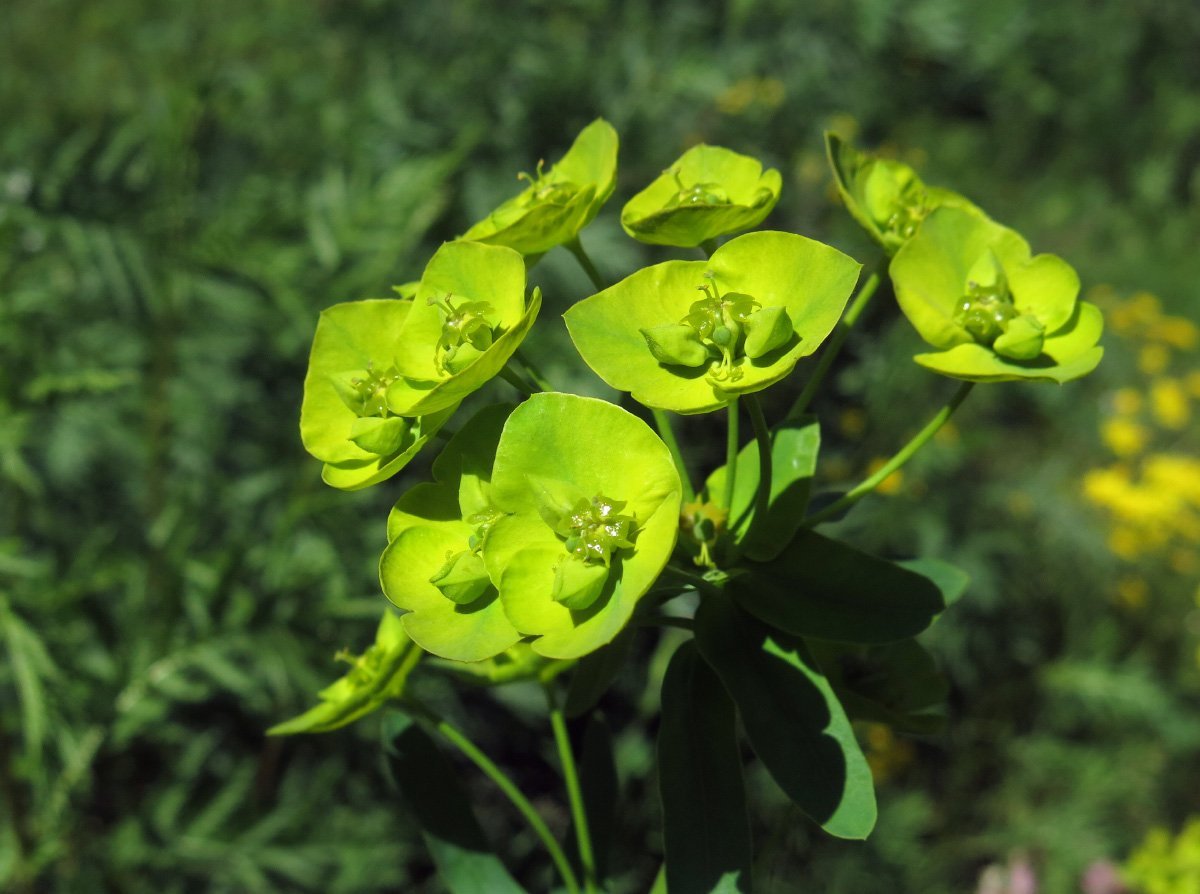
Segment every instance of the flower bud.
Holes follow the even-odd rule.
[[[464,605],[472,603],[484,595],[491,583],[480,554],[469,550],[465,550],[455,554],[449,555],[445,564],[430,579],[430,583],[439,589],[445,597],[458,604]]]
[[[694,328],[684,323],[679,323],[640,329],[650,351],[661,364],[695,367],[703,366],[709,359],[708,349],[703,345],[698,334]]]

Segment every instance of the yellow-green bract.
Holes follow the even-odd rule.
[[[628,201],[622,210],[621,223],[627,234],[640,241],[652,244],[694,247],[720,236],[740,232],[758,226],[779,200],[782,182],[779,170],[764,170],[760,161],[724,148],[700,144],[690,149],[648,186]]]
[[[610,123],[599,118],[582,130],[562,160],[543,173],[540,162],[535,175],[522,175],[531,184],[520,193],[502,204],[464,233],[462,239],[510,247],[527,256],[539,256],[554,247],[571,241],[593,220],[614,190],[619,138]]]
[[[436,483],[419,485],[401,497],[388,520],[389,543],[379,566],[386,596],[403,611],[404,630],[425,649],[451,661],[479,661],[498,655],[528,637],[535,653],[548,658],[575,659],[611,641],[629,620],[636,605],[662,571],[675,544],[682,487],[668,450],[649,427],[627,412],[607,402],[557,393],[537,394],[513,411],[500,405],[482,410],[453,437],[434,465]]]
[[[740,394],[759,391],[789,375],[799,359],[814,352],[837,323],[862,268],[851,257],[817,241],[789,233],[764,231],[742,235],[721,246],[708,261],[670,261],[640,270],[619,283],[575,305],[564,316],[573,341],[587,364],[612,387],[628,392],[648,407],[688,414],[707,412],[723,407]]]
[[[880,158],[858,150],[831,132],[825,134],[827,156],[834,176],[835,184],[850,214],[890,256],[914,235],[922,219],[935,208],[947,205],[962,208],[983,216],[983,212],[963,196],[949,190],[924,184],[911,167],[899,161]]]
[[[1064,382],[1081,377],[1096,368],[1104,350],[1097,344],[1103,327],[1102,315],[1094,305],[1077,300],[1080,284],[1075,270],[1059,257],[1048,254],[1032,255],[1029,245],[1017,232],[959,208],[943,207],[930,212],[914,236],[895,254],[889,270],[901,308],[923,339],[940,351],[916,355],[917,363],[947,376],[973,381],[1036,379]]]

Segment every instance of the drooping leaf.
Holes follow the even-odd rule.
[[[937,586],[927,578],[905,568],[809,530],[802,530],[776,559],[762,563],[748,563],[749,571],[730,580],[728,590],[743,608],[774,627],[796,635],[859,643],[883,643],[911,637],[925,629],[945,606]]]
[[[722,595],[711,595],[703,600],[695,618],[696,644],[701,656],[716,672],[738,708],[750,744],[776,783],[802,810],[829,833],[841,838],[864,839],[871,832],[877,815],[871,773],[844,710],[802,640],[771,629]]]
[[[421,829],[422,835],[442,880],[451,894],[525,894],[525,890],[512,877],[486,840],[459,781],[459,772],[424,731],[407,715],[394,711],[388,716],[384,731],[387,766]]]
[[[705,894],[748,894],[752,889],[752,850],[734,706],[717,675],[698,655],[693,641],[686,641],[677,649],[667,669],[662,688],[662,716],[657,745],[660,793],[662,798],[667,890]]]

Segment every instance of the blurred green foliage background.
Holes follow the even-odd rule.
[[[623,137],[618,194],[583,239],[602,270],[613,278],[666,255],[628,241],[615,222],[621,203],[697,140],[756,155],[784,171],[784,197],[767,224],[821,238],[872,264],[873,250],[833,199],[820,136],[825,127],[916,164],[925,180],[964,192],[1043,251],[1065,255],[1110,315],[1106,360],[1094,377],[1067,386],[1009,385],[979,388],[950,431],[841,525],[842,536],[883,554],[937,554],[972,573],[969,595],[926,637],[953,684],[946,733],[915,742],[864,727],[882,791],[879,830],[866,845],[826,839],[752,774],[763,890],[971,892],[989,864],[1028,863],[1049,892],[1071,891],[1094,860],[1123,860],[1155,826],[1177,831],[1200,807],[1200,467],[1192,409],[1200,400],[1194,319],[1200,314],[1200,7],[1188,0],[908,0],[668,2],[308,2],[9,0],[0,7],[0,710],[0,889],[15,891],[437,891],[413,827],[383,778],[376,721],[304,741],[266,741],[262,730],[308,705],[312,693],[338,674],[334,651],[366,646],[384,603],[374,576],[387,511],[405,480],[350,496],[327,489],[298,443],[297,416],[308,345],[319,309],[417,277],[428,255],[517,188],[512,175],[558,156],[583,124],[603,114]],[[845,485],[894,449],[952,388],[909,362],[919,341],[887,301],[878,300],[818,407],[825,429],[824,484]],[[649,772],[662,653],[645,633],[640,662],[604,704],[616,726],[625,824],[615,845],[621,890],[644,890],[657,866],[656,802]],[[566,826],[539,716],[519,691],[500,699],[443,693],[476,736],[537,793],[556,828]],[[534,270],[548,298],[536,343],[557,383],[594,390],[554,318],[589,288],[561,251]],[[481,783],[481,813],[519,875],[539,880],[533,845]],[[689,442],[705,441],[705,421],[689,421]]]

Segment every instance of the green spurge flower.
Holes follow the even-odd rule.
[[[489,531],[501,514],[494,509],[489,495],[492,459],[510,406],[496,405],[480,411],[452,438],[433,464],[434,483],[419,484],[399,498],[388,519],[388,545],[380,560],[380,580],[386,596],[406,613],[401,617],[406,633],[423,648],[436,655],[458,661],[477,661],[497,655],[517,643],[522,635],[507,618],[482,560]]]
[[[826,132],[825,137],[827,154],[837,188],[850,214],[890,256],[914,235],[923,218],[935,208],[946,205],[960,208],[985,216],[982,211],[964,197],[949,190],[924,184],[911,167],[899,161],[880,158],[858,150],[833,133]]]
[[[758,227],[779,200],[782,183],[780,172],[774,169],[763,171],[760,161],[724,148],[700,144],[690,149],[648,186],[628,201],[621,213],[621,225],[629,236],[649,244],[694,247],[719,236]]]
[[[1097,345],[1103,326],[1102,314],[1094,305],[1077,300],[1080,284],[1075,270],[1060,258],[1051,254],[1032,255],[1028,244],[1017,232],[961,209],[943,206],[929,214],[914,237],[897,252],[889,267],[900,307],[924,340],[941,351],[917,355],[915,361],[946,376],[974,381],[1041,379],[1063,382],[1083,376],[1095,368],[1104,350]]]
[[[614,190],[618,150],[618,134],[607,121],[598,118],[580,132],[572,146],[559,162],[545,172],[540,161],[534,175],[522,174],[518,177],[530,183],[522,192],[502,204],[462,235],[461,239],[511,247],[525,256],[538,256],[554,247],[571,241],[592,221]]]
[[[532,649],[548,658],[578,658],[611,641],[627,623],[637,603],[661,573],[676,543],[682,486],[666,446],[649,427],[629,413],[607,402],[564,394],[536,394],[512,413],[499,440],[489,491],[493,507],[505,514],[491,525],[482,554],[510,622],[524,635],[533,636]]]
[[[788,375],[800,358],[814,352],[835,325],[860,273],[860,264],[835,249],[799,235],[766,231],[743,235],[721,246],[708,261],[670,261],[640,270],[619,283],[575,305],[564,316],[573,341],[586,362],[612,387],[628,392],[647,406],[687,414],[712,411],[726,405],[739,394],[759,391]]]
[[[415,646],[405,634],[399,617],[389,609],[383,616],[377,630],[375,642],[362,655],[356,656],[343,650],[335,657],[350,664],[350,670],[335,682],[318,693],[319,704],[302,714],[269,729],[268,735],[327,732],[349,724],[382,706],[386,701],[399,697],[403,692],[411,663],[406,661]]]
[[[427,265],[412,303],[412,309],[396,335],[395,372],[385,391],[388,411],[403,416],[420,416],[452,407],[500,372],[533,324],[542,299],[536,287],[527,303],[525,296],[525,266],[521,255],[509,248],[459,241],[443,244]]]
[[[435,411],[412,418],[396,414],[387,401],[388,390],[399,378],[395,356],[404,349],[400,334],[413,306],[409,301],[383,299],[336,304],[322,312],[315,333],[304,389],[300,427],[303,444],[309,453],[324,463],[323,480],[335,487],[352,491],[381,481],[400,471],[455,411],[456,401]]]

